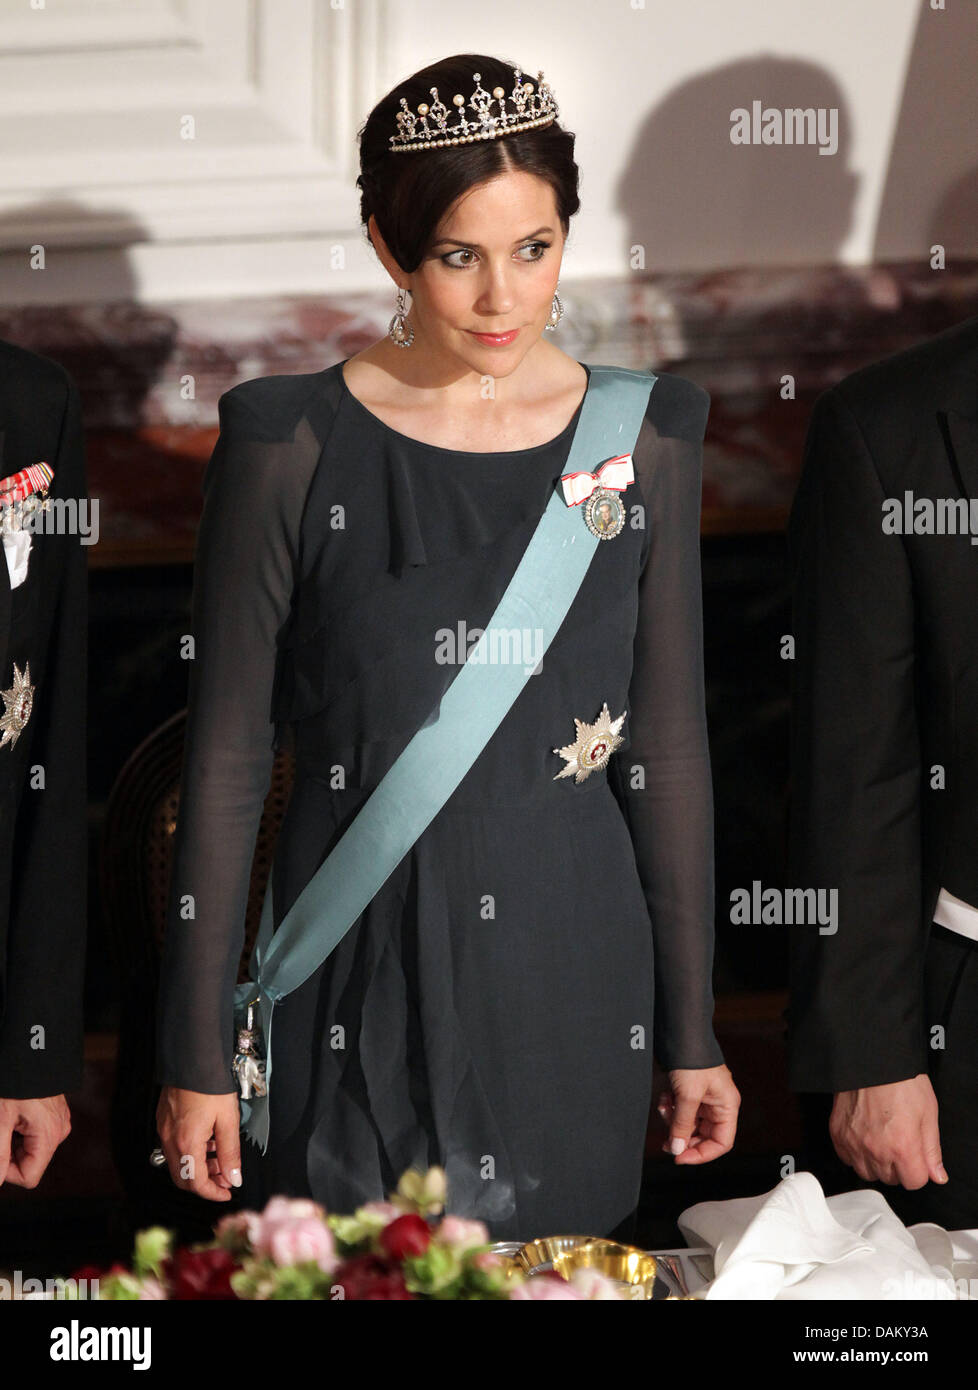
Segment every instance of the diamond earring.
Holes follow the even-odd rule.
[[[553,298],[550,316],[548,321],[545,325],[545,331],[554,331],[563,315],[563,309],[558,295],[555,291]]]
[[[388,335],[399,347],[406,348],[412,345],[414,338],[414,327],[408,326],[408,336],[405,335],[405,317],[408,311],[406,305],[405,294],[409,292],[402,288],[398,288],[396,310],[389,324]]]

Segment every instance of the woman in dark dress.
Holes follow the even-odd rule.
[[[361,133],[362,211],[372,245],[402,295],[387,339],[318,373],[249,380],[221,397],[219,440],[207,471],[196,561],[188,722],[159,1015],[159,1133],[174,1181],[209,1198],[260,1204],[272,1194],[311,1195],[335,1211],[385,1196],[408,1166],[446,1168],[449,1211],[486,1221],[495,1239],[621,1229],[637,1208],[655,1053],[671,1078],[667,1109],[677,1163],[709,1161],[732,1146],[739,1096],[712,1032],[712,799],[703,692],[699,533],[701,447],[709,401],[703,390],[673,375],[658,375],[633,452],[634,480],[622,494],[628,524],[596,552],[550,649],[461,783],[323,965],[276,1007],[268,1150],[239,1144],[232,1008],[254,844],[275,750],[287,732],[294,741],[297,774],[272,869],[276,926],[414,733],[428,721],[504,592],[564,470],[591,374],[546,339],[562,312],[555,294],[563,245],[578,204],[572,135],[559,127],[549,87],[527,91],[517,68],[481,55],[458,55],[419,72],[378,104]],[[519,118],[503,137],[440,145],[439,119],[455,130],[470,110],[485,131],[493,113]],[[575,777],[575,720],[609,728],[609,753]]]

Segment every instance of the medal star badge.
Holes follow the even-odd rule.
[[[608,705],[604,703],[597,720],[591,725],[574,717],[578,735],[576,742],[553,750],[564,758],[568,764],[552,780],[574,775],[576,784],[585,780],[591,773],[605,766],[612,752],[625,741],[618,735],[625,718],[625,712],[612,721]]]
[[[23,674],[14,662],[14,678],[12,688],[1,691],[5,709],[0,717],[0,729],[2,733],[0,740],[0,748],[7,745],[13,746],[27,723],[31,713],[35,688],[30,682],[29,662],[26,662]]]

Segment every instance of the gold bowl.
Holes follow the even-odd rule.
[[[516,1262],[523,1272],[530,1275],[552,1271],[554,1260],[562,1255],[582,1248],[596,1237],[581,1235],[564,1235],[537,1239],[521,1245],[515,1256]]]
[[[514,1264],[530,1276],[552,1270],[568,1281],[576,1269],[593,1269],[628,1288],[630,1298],[652,1299],[657,1277],[657,1263],[653,1254],[638,1248],[602,1238],[582,1236],[559,1236],[540,1239],[524,1244],[514,1257]]]

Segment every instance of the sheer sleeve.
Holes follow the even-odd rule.
[[[713,1032],[714,865],[712,784],[705,709],[700,551],[700,509],[703,438],[709,406],[708,393],[682,378],[663,373],[656,381],[632,458],[645,510],[646,534],[629,698],[630,745],[617,772],[617,791],[630,828],[636,861],[652,924],[655,974],[654,1052],[663,1068],[703,1068],[722,1064],[723,1057]]]
[[[234,990],[243,942],[252,859],[275,754],[276,732],[272,712],[280,646],[290,619],[302,508],[318,450],[308,428],[284,420],[268,387],[285,378],[267,378],[237,386],[219,400],[220,433],[204,477],[204,506],[197,536],[192,607],[193,658],[189,670],[188,710],[157,1019],[157,1082],[208,1093],[228,1093],[235,1089],[232,1071]]]

